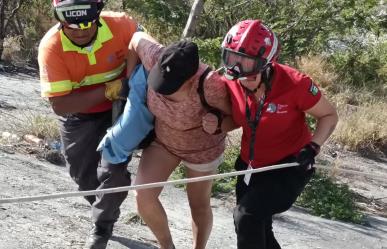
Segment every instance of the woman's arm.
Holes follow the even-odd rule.
[[[218,128],[218,121],[219,123],[218,117],[214,114],[209,112],[202,117],[202,123],[203,129],[206,133],[211,134],[215,134]],[[221,122],[220,127],[222,132],[226,133],[237,128],[239,127],[237,126],[233,120],[231,115],[226,115],[219,121]]]
[[[338,121],[338,117],[337,112],[334,106],[322,95],[319,101],[311,108],[305,111],[317,120],[317,124],[316,129],[311,140],[321,146],[330,136],[333,132],[335,128]]]
[[[127,58],[127,63],[126,78],[128,78],[129,79],[133,71],[138,63],[140,63],[140,61],[139,57],[136,52],[136,51],[130,48],[130,44],[129,47]]]
[[[151,36],[146,33],[142,32],[136,32],[133,36],[129,45],[129,51],[133,51],[138,57],[141,61],[147,71],[150,71],[151,69],[156,63],[159,57],[163,50],[163,46],[155,39]],[[127,64],[131,63],[130,67],[134,67],[132,61]]]
[[[207,77],[204,83],[204,89],[205,97],[209,105],[216,108],[222,112],[223,116],[221,120],[220,119],[221,124],[220,129],[221,127],[222,132],[228,132],[239,127],[237,126],[233,120],[232,115],[232,109],[231,98],[227,88],[226,83],[218,72],[213,71],[211,76]],[[202,117],[202,124],[203,128],[206,132],[210,134],[214,134],[218,128],[218,123],[219,121],[217,116],[211,113],[208,113]]]

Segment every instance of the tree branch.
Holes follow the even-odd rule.
[[[14,16],[21,7],[25,0],[19,0],[19,2],[18,2],[16,7],[12,10],[7,20],[5,20],[4,29],[4,31],[6,31],[8,26],[10,22],[13,18]]]

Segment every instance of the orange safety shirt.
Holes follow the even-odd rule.
[[[124,76],[126,69],[126,58],[128,51],[128,46],[133,34],[137,29],[137,23],[124,13],[110,12],[102,12],[100,18],[101,27],[98,27],[97,37],[92,45],[88,47],[82,48],[75,45],[66,37],[58,24],[50,29],[43,38],[39,46],[39,54],[38,58],[40,70],[41,94],[44,97],[53,97],[66,95],[78,91],[86,91],[94,88],[103,86],[102,84]],[[111,109],[111,102],[107,100],[105,102],[93,107],[86,112],[88,113],[105,111]]]

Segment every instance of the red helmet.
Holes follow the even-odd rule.
[[[91,26],[91,23],[98,21],[100,13],[104,5],[102,0],[52,0],[52,4],[54,8],[55,17],[62,23],[79,26],[79,28],[86,28]]]
[[[262,71],[273,62],[277,60],[280,49],[279,41],[273,31],[268,28],[259,20],[244,20],[233,26],[229,31],[225,37],[222,44],[222,60],[223,64],[226,69],[226,74],[234,78],[238,78],[256,74]]]

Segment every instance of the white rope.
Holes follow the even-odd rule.
[[[288,163],[286,164],[282,164],[247,170],[218,174],[211,175],[199,177],[190,178],[168,181],[151,183],[139,185],[134,185],[114,188],[110,188],[97,190],[86,191],[68,192],[62,193],[23,197],[7,198],[0,199],[0,204],[8,203],[25,202],[37,201],[42,200],[71,197],[86,196],[101,194],[115,193],[120,192],[124,192],[134,190],[162,187],[169,185],[173,185],[190,183],[215,179],[234,176],[251,173],[255,173],[284,168],[298,166],[298,163]]]
[[[0,198],[0,204],[11,203],[29,202],[36,201],[52,199],[74,197],[113,193],[130,191],[135,190],[162,187],[169,185],[173,185],[184,184],[195,182],[210,180],[235,176],[246,174],[250,174],[285,168],[291,167],[298,166],[298,163],[287,163],[275,165],[259,168],[232,172],[219,174],[215,174],[206,176],[190,178],[169,181],[127,186],[87,191],[68,192],[52,194],[33,196],[20,197],[8,198]],[[341,169],[336,169],[336,170],[352,174],[356,174],[368,176],[376,178],[381,178],[378,175],[351,170]],[[316,168],[324,170],[333,170],[333,168],[322,166],[313,166]]]

